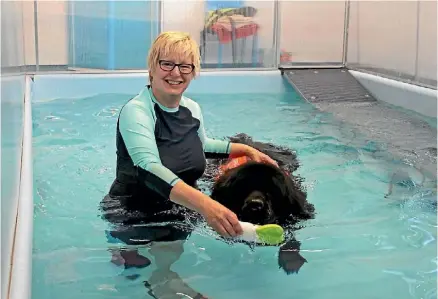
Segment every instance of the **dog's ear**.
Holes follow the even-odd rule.
[[[271,183],[271,187],[270,193],[272,197],[272,201],[271,203],[273,210],[280,222],[284,222],[290,215],[291,213],[295,215],[297,208],[294,204],[294,201],[290,199],[291,195],[294,191],[288,184],[288,179],[280,170],[270,177]]]
[[[286,181],[287,181],[286,187],[288,195],[289,200],[293,207],[293,216],[296,221],[314,219],[314,205],[307,201],[307,194],[300,183],[299,178],[293,177],[294,178],[289,177]]]
[[[238,169],[234,168],[226,171],[221,176],[213,185],[211,195],[211,199],[215,200],[237,214],[243,206],[244,198],[242,191],[240,187],[242,184],[242,179],[239,175]]]
[[[293,176],[289,176],[278,170],[271,178],[272,182],[272,189],[277,191],[272,200],[272,206],[275,213],[280,222],[284,223],[288,223],[290,222],[295,223],[301,220],[305,220],[314,218],[314,206],[307,201],[307,195],[300,183],[300,179]]]

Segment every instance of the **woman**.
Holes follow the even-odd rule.
[[[178,274],[169,271],[171,264],[177,260],[182,252],[182,243],[190,233],[173,226],[135,226],[135,224],[153,222],[184,221],[184,214],[179,208],[195,211],[202,215],[210,226],[223,237],[235,237],[242,234],[242,229],[235,214],[196,188],[196,182],[203,174],[206,164],[206,158],[216,156],[245,155],[256,161],[277,164],[266,155],[246,145],[211,139],[206,136],[201,109],[197,103],[183,96],[184,92],[200,70],[200,60],[198,44],[188,35],[178,32],[165,32],[158,36],[151,47],[148,58],[150,84],[121,108],[117,126],[117,171],[116,178],[102,204],[106,219],[115,224],[120,224],[117,229],[109,233],[109,238],[116,238],[129,245],[152,243],[150,251],[155,257],[158,269],[153,273],[149,283],[163,281]],[[113,261],[129,267],[143,267],[150,264],[150,260],[134,251],[114,252]],[[167,258],[162,256],[167,252]],[[188,296],[200,295],[196,293]]]

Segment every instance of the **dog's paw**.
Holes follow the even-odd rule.
[[[304,257],[302,257],[298,251],[293,249],[290,249],[286,250],[280,250],[278,258],[278,262],[279,268],[283,269],[284,272],[288,275],[295,273],[298,273],[301,268],[307,261]]]

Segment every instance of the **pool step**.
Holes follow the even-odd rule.
[[[287,71],[285,73],[296,90],[300,93],[303,98],[312,103],[323,103],[346,102],[374,102],[376,101],[353,76],[349,73],[347,69],[342,68],[340,69],[299,69]]]

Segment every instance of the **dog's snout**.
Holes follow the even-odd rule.
[[[273,212],[270,203],[270,198],[266,195],[258,191],[254,191],[245,199],[244,204],[242,208],[241,214],[239,219],[243,221],[250,222],[254,224],[262,225],[270,223],[273,223]]]
[[[256,199],[252,199],[249,204],[249,208],[254,211],[259,211],[264,209],[265,204],[263,200],[259,198],[254,198]]]

